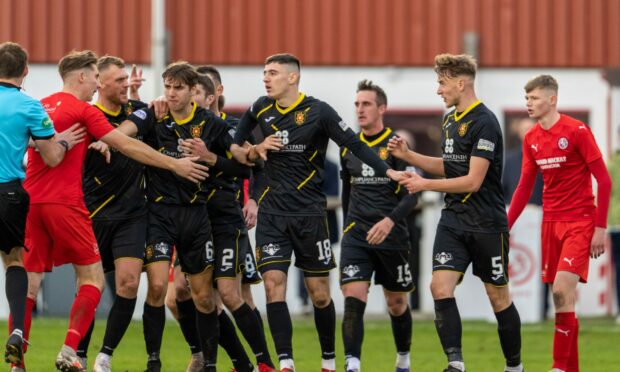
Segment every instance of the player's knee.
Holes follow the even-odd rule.
[[[405,296],[391,296],[387,298],[387,304],[390,314],[397,316],[402,315],[406,310],[408,305],[407,300]]]
[[[188,287],[186,286],[176,286],[175,289],[176,299],[180,302],[186,301],[192,298],[191,293]]]
[[[203,294],[199,294],[195,296],[192,296],[197,310],[203,313],[210,313],[216,310],[216,305],[214,300],[212,296]]]
[[[149,303],[163,303],[165,298],[167,287],[167,283],[160,281],[150,281],[148,285],[147,298]]]
[[[241,297],[237,292],[233,291],[226,291],[224,292],[220,292],[220,296],[225,306],[229,309],[236,309],[240,306],[242,305],[243,301]]]
[[[552,291],[553,298],[554,304],[556,308],[560,308],[568,304],[570,300],[570,292],[561,286],[558,286],[554,285]]]
[[[318,308],[323,308],[327,306],[328,306],[331,301],[331,297],[329,292],[321,289],[314,289],[314,291],[309,291],[309,294],[311,298],[313,305]]]
[[[139,285],[139,275],[132,273],[123,273],[118,276],[117,294],[118,294],[124,297],[134,297],[137,293]]]
[[[434,299],[438,299],[449,298],[454,297],[453,290],[453,289],[446,285],[446,284],[439,281],[432,281],[430,287],[431,292]]]

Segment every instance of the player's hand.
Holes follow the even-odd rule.
[[[193,138],[191,139],[185,139],[180,145],[180,147],[183,152],[183,156],[188,157],[199,157],[200,161],[206,162],[210,166],[214,166],[217,161],[217,155],[209,150],[203,140],[198,138]]]
[[[179,176],[187,179],[193,182],[198,183],[204,180],[209,176],[208,173],[209,168],[196,162],[200,160],[198,157],[188,157],[184,158],[174,159],[175,164],[172,170],[175,173]]]
[[[392,137],[388,143],[388,149],[392,154],[394,156],[398,158],[403,159],[406,155],[408,151],[408,145],[407,141],[402,138],[398,137]]]
[[[407,188],[410,193],[416,193],[425,190],[426,179],[413,172],[404,172],[405,178],[398,182],[403,186]]]
[[[72,149],[75,145],[84,141],[86,134],[86,128],[79,123],[75,123],[69,128],[62,132],[56,134],[56,141],[65,140],[68,144],[68,150]]]
[[[110,163],[111,159],[111,152],[108,145],[105,142],[101,141],[98,141],[91,143],[88,148],[89,150],[93,150],[99,152],[105,157],[106,163]]]
[[[243,215],[248,229],[253,229],[256,225],[257,219],[257,215],[258,207],[256,201],[253,199],[249,198],[245,204],[243,208]]]
[[[408,177],[406,173],[407,172],[392,170],[394,169],[388,169],[386,173],[386,175],[394,181],[399,182],[402,180],[406,179]]]
[[[236,144],[232,144],[229,149],[229,150],[233,156],[234,159],[238,162],[242,164],[250,166],[254,164],[248,159],[249,149],[248,147],[243,147]]]
[[[141,100],[138,92],[140,88],[145,80],[142,76],[142,69],[133,64],[132,67],[129,79],[129,91],[130,99],[137,100]]]
[[[169,110],[168,104],[166,99],[165,96],[160,96],[149,103],[148,107],[153,109],[154,110],[156,119],[162,119],[165,117]]]
[[[605,251],[605,243],[606,235],[605,228],[599,227],[595,227],[594,233],[591,241],[590,254],[590,258],[597,258],[602,255]]]
[[[269,151],[278,151],[283,148],[282,139],[278,136],[274,135],[270,135],[263,140],[264,141],[254,147],[254,151],[262,160],[266,161],[268,156],[267,156]],[[252,158],[252,154],[250,154],[250,160],[258,160]]]
[[[386,217],[375,224],[368,232],[366,237],[367,241],[370,245],[376,245],[380,244],[384,241],[391,231],[394,225],[393,221],[390,217]]]

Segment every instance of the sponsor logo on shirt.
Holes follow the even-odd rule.
[[[136,116],[142,120],[145,120],[147,116],[147,114],[144,109],[143,111],[141,108],[141,110],[135,111],[134,114]]]
[[[558,146],[561,150],[565,150],[568,146],[569,143],[567,138],[563,137],[558,140]]]
[[[349,128],[347,124],[342,120],[338,123],[338,124],[340,128],[344,131],[345,131]]]
[[[542,169],[560,168],[561,167],[561,163],[566,162],[566,157],[564,156],[560,156],[562,157],[554,157],[543,159],[537,159],[536,162],[538,166]]]
[[[493,152],[496,144],[491,141],[484,139],[479,139],[477,147],[478,150]]]
[[[533,149],[537,152],[538,152],[538,146],[540,145],[536,144],[532,144],[531,147]]]

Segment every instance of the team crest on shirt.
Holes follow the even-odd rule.
[[[202,132],[202,126],[200,125],[193,125],[191,126],[190,127],[190,133],[193,138],[198,138],[201,136]]]
[[[469,122],[465,122],[460,124],[458,128],[458,133],[460,137],[462,137],[466,134],[469,127],[469,125],[471,122],[470,120]]]
[[[132,109],[131,105],[127,105],[125,108],[125,114],[128,116],[132,114],[133,112],[133,107]]]
[[[303,111],[298,111],[294,113],[295,124],[296,123],[297,125],[301,125],[306,122],[305,121],[306,117],[306,113]]]
[[[379,157],[383,160],[385,160],[388,158],[389,154],[387,147],[380,147],[378,153]]]
[[[569,143],[567,138],[563,137],[558,140],[558,146],[561,150],[565,150],[568,146]]]

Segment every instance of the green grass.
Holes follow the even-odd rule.
[[[620,327],[610,318],[595,319],[582,319],[580,326],[580,343],[581,367],[584,372],[610,371],[620,363]],[[464,354],[468,371],[479,372],[500,372],[504,364],[495,325],[484,322],[464,322],[463,327]],[[67,321],[59,319],[40,318],[33,321],[31,336],[31,347],[26,355],[28,372],[53,371],[53,361],[64,339]],[[365,325],[365,335],[362,356],[363,371],[371,372],[394,371],[395,352],[389,320],[368,320]],[[432,321],[414,320],[414,330],[412,344],[412,371],[429,372],[441,371],[446,363]],[[539,325],[523,325],[523,360],[528,372],[549,371],[551,362],[553,323],[546,322]],[[301,372],[320,370],[320,351],[312,319],[308,318],[294,319],[294,351],[297,370]],[[113,371],[143,371],[146,361],[146,355],[140,322],[133,322],[112,359]],[[163,371],[184,371],[189,357],[189,351],[175,322],[168,321],[164,336],[162,358],[164,365]],[[89,351],[89,361],[91,365],[101,345],[106,320],[98,320]],[[338,370],[343,371],[343,351],[339,319],[337,327],[337,344]],[[229,371],[232,366],[225,352],[220,348],[218,371]],[[271,352],[274,357],[273,345],[268,334]],[[2,325],[6,331],[6,321]]]

